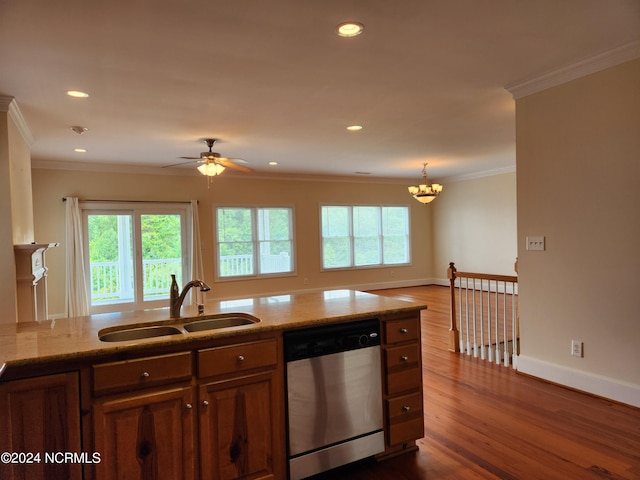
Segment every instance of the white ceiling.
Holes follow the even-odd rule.
[[[0,95],[14,97],[34,137],[32,160],[77,162],[79,166],[119,164],[161,167],[206,150],[202,138],[220,138],[214,150],[225,156],[242,158],[258,174],[359,175],[360,171],[378,177],[419,179],[423,161],[427,163],[431,179],[515,168],[515,133],[514,100],[504,86],[598,55],[640,39],[640,0],[303,0],[109,0],[0,0]],[[349,39],[335,35],[336,24],[353,19],[366,25],[363,35]],[[89,99],[73,99],[64,94],[69,88],[89,92]],[[89,128],[82,136],[69,130],[73,124]],[[347,132],[347,125],[364,125],[361,132]],[[87,154],[73,153],[75,147],[87,148]],[[280,162],[275,168],[267,165],[270,160]]]

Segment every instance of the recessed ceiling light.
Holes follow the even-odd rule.
[[[88,151],[84,148],[76,148],[75,147],[74,152],[79,153],[85,153]]]
[[[74,90],[70,90],[66,92],[68,96],[74,97],[77,98],[85,98],[89,97],[89,94],[81,91]]]
[[[271,166],[275,166],[278,165],[278,162],[274,161],[270,161],[268,164]]]
[[[346,127],[347,130],[352,131],[359,131],[363,129],[363,127],[359,125],[354,125]]]
[[[346,37],[353,37],[358,35],[362,33],[364,28],[364,25],[358,22],[343,22],[336,27],[336,31],[339,36]]]

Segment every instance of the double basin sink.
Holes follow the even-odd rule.
[[[181,324],[181,328],[173,325],[159,325],[128,327],[119,328],[118,330],[109,329],[105,333],[99,332],[99,339],[104,342],[111,342],[132,341],[172,335],[206,331],[224,328],[235,327],[254,324],[260,321],[259,319],[250,315],[238,313],[240,314],[224,314],[208,315],[184,319],[186,323]]]

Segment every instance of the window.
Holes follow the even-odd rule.
[[[216,209],[217,240],[216,244],[218,271],[218,278],[226,278],[271,275],[292,273],[294,269],[293,261],[292,214],[292,208],[265,208],[221,207]]]
[[[347,268],[386,265],[408,264],[410,257],[408,207],[404,206],[321,206],[322,255],[323,269]]]
[[[175,274],[178,284],[182,285],[183,278],[188,278],[190,264],[189,239],[190,207],[185,204],[163,204],[86,202],[81,204],[85,228],[86,262],[88,289],[90,293],[90,311],[94,313],[129,310],[166,306],[171,282],[171,274]]]

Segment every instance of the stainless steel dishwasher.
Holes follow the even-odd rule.
[[[378,319],[323,326],[285,332],[284,339],[287,389],[288,455],[290,480],[298,480],[384,451],[384,443],[381,380],[380,328]]]

